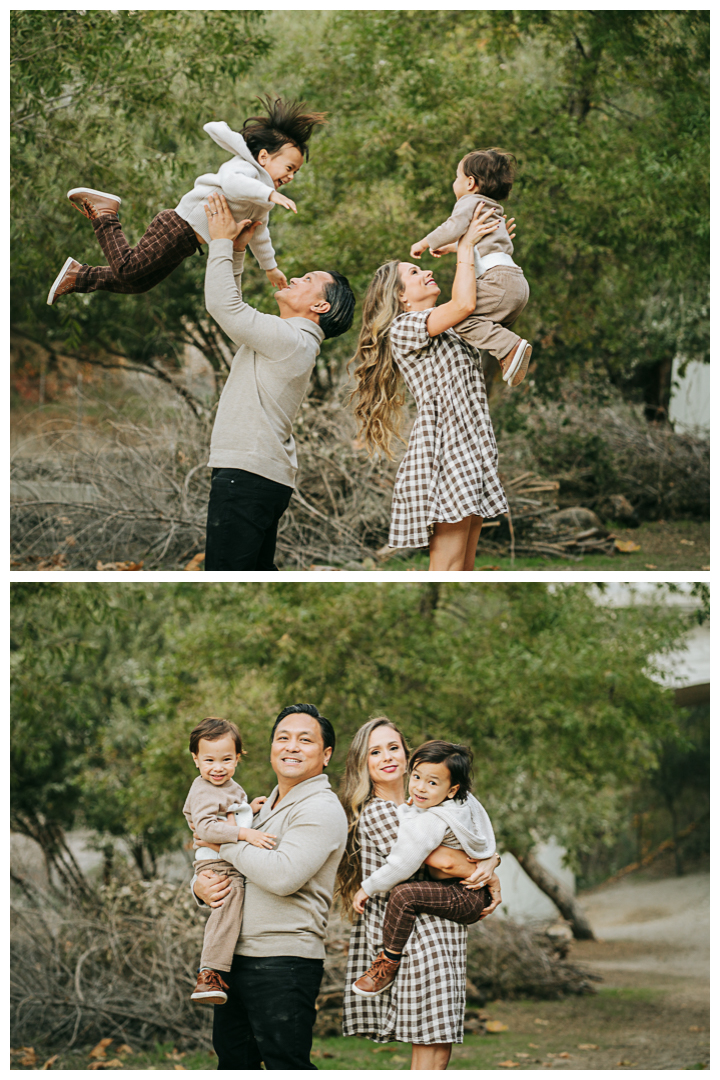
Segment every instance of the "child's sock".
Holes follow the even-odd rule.
[[[383,952],[386,957],[391,960],[395,962],[399,962],[403,956],[402,952],[393,952],[383,946]]]

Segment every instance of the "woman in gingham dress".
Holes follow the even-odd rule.
[[[392,988],[374,997],[360,997],[352,992],[352,983],[364,973],[381,950],[384,915],[389,894],[380,894],[367,901],[364,915],[355,922],[351,936],[346,977],[343,1034],[369,1037],[378,1042],[402,1041],[412,1043],[412,1069],[446,1069],[453,1043],[463,1041],[467,927],[435,916],[419,915]],[[357,733],[349,750],[341,795],[350,823],[349,842],[338,872],[338,887],[345,911],[351,911],[351,900],[361,880],[381,867],[397,837],[399,819],[396,807],[405,801],[405,776],[409,752],[405,740],[394,724],[383,716],[364,723]],[[497,857],[476,864],[467,859],[463,852],[439,847],[428,859],[426,865],[440,867],[463,877],[469,888],[481,888],[488,883],[493,901],[482,916],[490,915],[500,901],[499,881],[493,872]]]
[[[492,211],[483,212],[481,204],[465,236],[458,243],[456,273],[450,302],[435,307],[440,291],[431,272],[411,263],[392,261],[378,268],[366,295],[355,363],[354,411],[364,440],[370,451],[380,450],[389,455],[402,407],[401,378],[407,384],[417,403],[417,414],[406,452],[397,474],[393,494],[389,546],[399,548],[430,547],[430,570],[472,571],[483,519],[508,511],[497,469],[497,450],[488,408],[486,389],[477,351],[451,329],[476,309],[474,246],[481,237],[499,227],[487,221]]]

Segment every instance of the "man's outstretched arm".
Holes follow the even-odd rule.
[[[210,197],[217,210],[213,211],[206,207],[211,237],[205,281],[205,308],[237,346],[244,344],[272,360],[282,360],[291,355],[298,345],[298,330],[278,316],[259,312],[242,299],[241,279],[245,245],[259,223],[244,222],[246,228],[239,228],[228,208],[223,196]],[[233,240],[239,245],[233,249]]]

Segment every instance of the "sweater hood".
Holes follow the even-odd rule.
[[[248,148],[243,136],[232,130],[226,122],[221,121],[207,123],[203,126],[203,130],[222,148],[233,155],[239,157],[251,163],[258,172],[259,176],[268,182],[270,187],[275,190],[274,182],[268,173],[259,163]]]
[[[489,817],[483,806],[472,794],[468,794],[466,801],[460,804],[454,800],[447,800],[438,806],[428,808],[425,813],[437,815],[445,822],[455,835],[465,851],[472,857],[482,859],[494,854],[496,847],[494,834]]]

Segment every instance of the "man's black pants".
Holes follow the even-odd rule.
[[[246,570],[270,571],[277,570],[274,560],[278,524],[289,503],[293,489],[257,474],[237,469],[213,469],[207,519],[206,554],[204,565],[206,571]]]
[[[260,1069],[263,1062],[266,1070],[304,1070],[317,1068],[310,1061],[312,1030],[316,1017],[315,1002],[323,975],[323,960],[289,956],[250,957],[235,955],[231,971],[222,975],[229,987],[227,1004],[214,1007],[213,1045],[218,1057],[218,1069]]]

